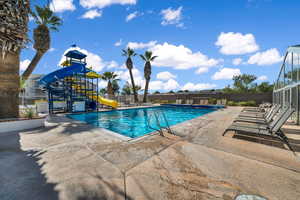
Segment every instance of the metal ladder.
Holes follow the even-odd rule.
[[[170,127],[166,116],[164,112],[155,112],[151,115],[149,115],[149,118],[147,120],[147,125],[149,128],[159,132],[161,136],[164,136],[163,133],[164,128],[169,133],[175,135],[173,131],[172,131]],[[151,118],[154,117],[156,124],[158,128],[158,129],[155,128],[151,126]],[[160,119],[165,121],[166,127],[163,127],[160,122]]]

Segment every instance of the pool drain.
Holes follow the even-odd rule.
[[[268,200],[266,198],[259,196],[255,195],[251,195],[243,194],[242,195],[238,195],[235,199],[236,200]]]

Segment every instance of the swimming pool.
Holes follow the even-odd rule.
[[[102,112],[85,113],[79,114],[71,114],[67,116],[73,119],[82,121],[95,126],[107,129],[111,131],[115,132],[128,137],[133,138],[139,137],[155,131],[151,128],[158,128],[155,117],[154,118],[154,113],[158,113],[159,119],[161,126],[166,127],[166,123],[163,119],[162,114],[163,112],[167,119],[170,126],[204,115],[211,112],[215,111],[217,109],[200,109],[180,107],[158,106],[160,107],[140,108],[108,111]]]

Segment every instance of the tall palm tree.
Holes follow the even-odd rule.
[[[112,83],[115,81],[116,81],[120,80],[116,78],[119,76],[115,73],[113,72],[104,72],[102,76],[102,79],[108,82],[107,87],[107,91],[109,98],[112,98],[114,95],[114,91]]]
[[[38,63],[42,57],[50,48],[50,44],[51,40],[50,35],[50,30],[54,31],[58,31],[58,26],[62,25],[62,21],[58,16],[54,15],[54,13],[50,8],[49,6],[42,7],[36,6],[35,7],[36,12],[31,12],[32,17],[34,18],[35,22],[38,26],[34,29],[34,35],[33,37],[34,41],[34,45],[33,47],[36,51],[36,53],[30,64],[22,75],[22,80],[27,80],[28,78],[36,67]]]
[[[145,61],[144,72],[144,77],[146,81],[145,86],[144,93],[143,102],[146,102],[147,100],[147,96],[148,92],[149,84],[151,77],[152,70],[151,63],[153,61],[157,58],[157,56],[153,56],[151,51],[146,51],[144,55],[140,55],[141,58]]]
[[[123,49],[122,52],[123,52],[122,55],[126,57],[127,57],[126,64],[126,66],[129,71],[131,82],[131,84],[133,88],[134,100],[136,104],[138,102],[138,98],[135,85],[134,80],[133,74],[132,71],[133,67],[133,63],[131,58],[137,55],[134,51],[134,50],[128,47],[127,49]]]
[[[30,4],[29,0],[20,0],[16,1],[6,0],[1,0],[0,3],[1,12],[0,13],[0,53],[0,78],[1,82],[0,87],[0,118],[11,118],[18,117],[19,113],[19,87],[20,83],[19,79],[20,51],[25,45],[28,40],[27,38],[28,26],[28,14],[30,10]]]

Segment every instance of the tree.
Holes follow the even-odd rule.
[[[107,90],[105,88],[101,88],[103,89],[100,89],[99,93],[101,94],[99,95],[105,96],[106,93],[107,95]]]
[[[256,89],[257,89],[257,92],[265,93],[268,92],[272,92],[273,90],[274,85],[273,84],[269,84],[269,82],[262,82],[262,83],[258,85]]]
[[[168,93],[174,94],[175,92],[172,90],[171,89]]]
[[[154,94],[160,94],[160,92],[159,91],[155,91]]]
[[[104,72],[102,76],[102,79],[108,82],[107,87],[107,92],[109,96],[109,98],[112,98],[114,95],[114,91],[112,83],[115,81],[116,81],[120,80],[116,78],[119,76],[113,72]]]
[[[239,92],[248,92],[252,89],[254,89],[256,85],[253,82],[258,78],[254,75],[244,74],[240,75],[238,75],[233,77],[234,84],[233,84],[235,89]]]
[[[131,85],[127,82],[126,83],[122,89],[122,95],[131,95],[132,93],[131,94],[132,89]]]
[[[0,33],[0,78],[1,82],[0,87],[0,118],[13,118],[19,116],[19,92],[20,80],[19,76],[20,52],[25,45],[28,40],[27,38],[28,26],[28,14],[30,10],[30,4],[29,0],[19,0],[17,1],[0,1],[1,12],[0,15],[0,22],[1,26]]]
[[[140,55],[141,59],[145,61],[144,72],[144,77],[146,81],[145,86],[143,101],[143,102],[147,102],[147,97],[149,85],[151,77],[152,70],[151,63],[152,62],[157,58],[157,56],[153,56],[151,51],[146,51],[144,55]]]
[[[35,22],[38,26],[34,29],[34,33],[33,37],[34,41],[34,45],[33,47],[36,51],[36,53],[34,57],[29,65],[22,75],[22,80],[27,80],[36,67],[38,63],[42,57],[50,48],[50,44],[51,40],[50,35],[50,30],[57,31],[59,26],[62,25],[62,20],[54,14],[54,13],[50,8],[49,6],[42,7],[36,6],[35,7],[36,12],[31,12],[31,14]]]
[[[112,87],[114,95],[118,94],[120,89],[120,87],[118,83],[118,80],[113,80],[112,83]]]
[[[134,79],[132,71],[133,67],[133,63],[131,58],[137,55],[134,51],[134,50],[128,47],[127,49],[123,49],[122,52],[123,52],[122,55],[126,57],[127,57],[126,64],[126,66],[129,71],[131,82],[131,84],[133,87],[134,100],[136,104],[138,102],[138,98],[137,93],[135,89],[135,86]]]
[[[131,84],[127,82],[126,83],[124,86],[122,90],[122,94],[125,95],[129,95],[133,94],[133,88]],[[137,93],[142,89],[141,86],[137,85],[135,85],[135,90]]]

